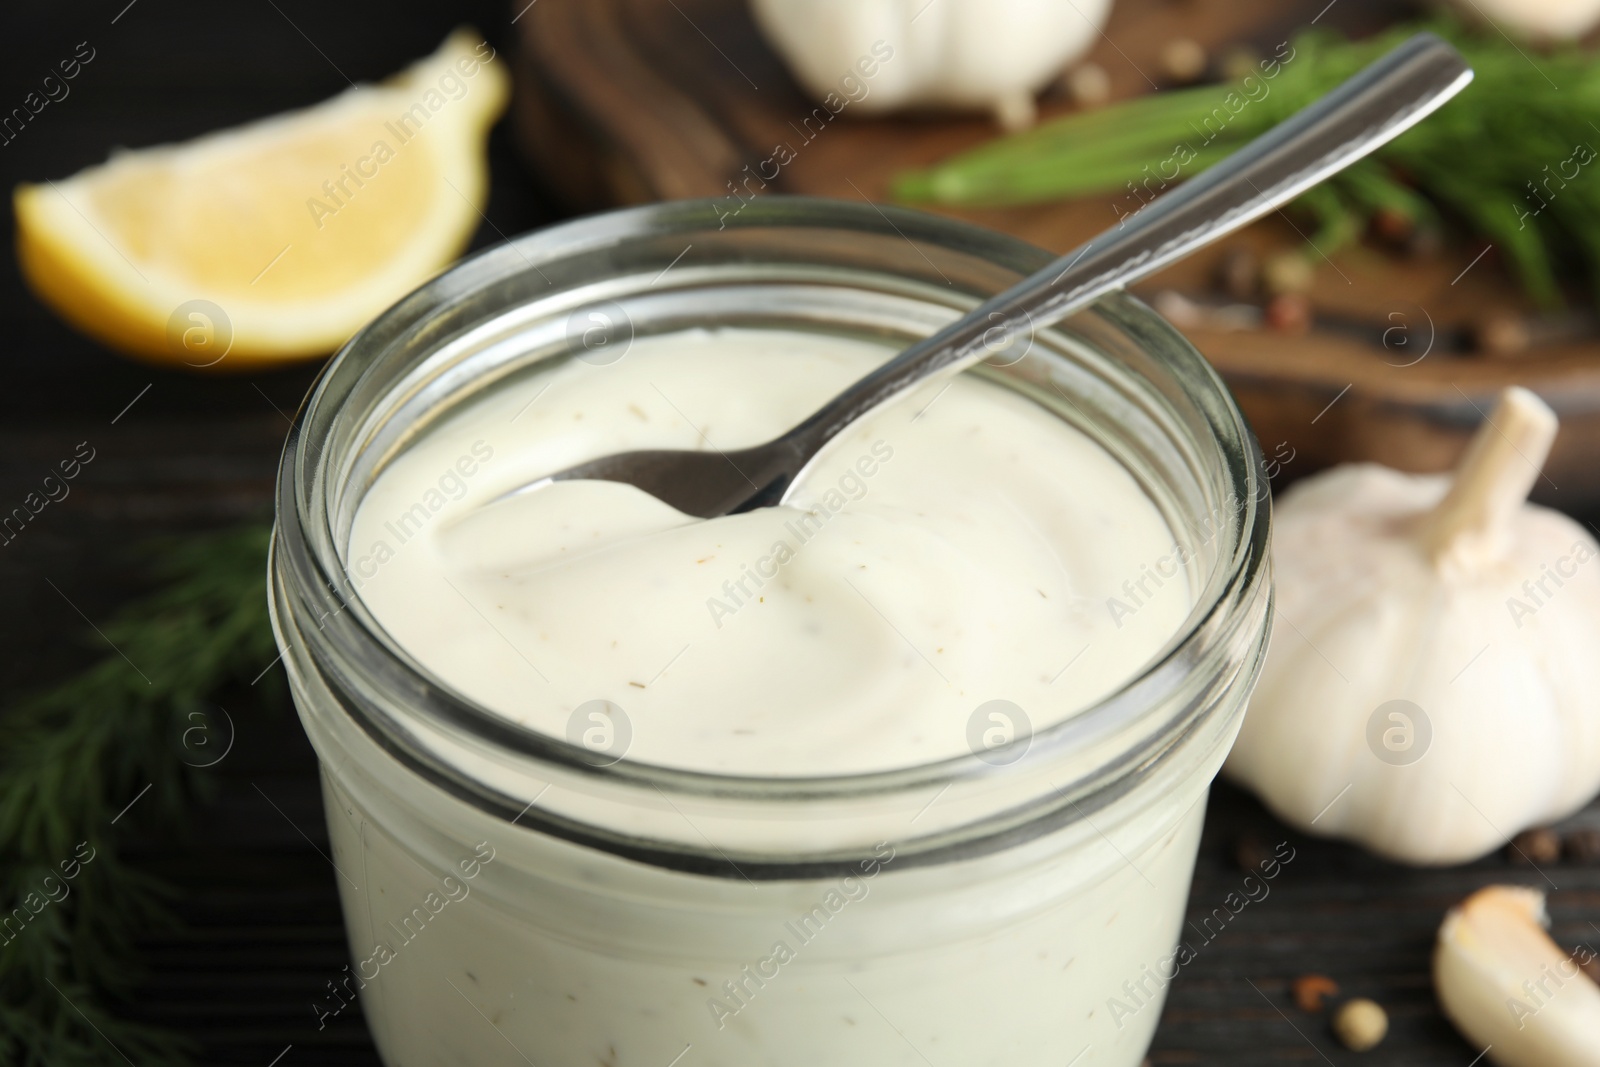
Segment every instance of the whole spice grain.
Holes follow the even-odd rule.
[[[1239,248],[1228,251],[1219,265],[1218,280],[1229,296],[1239,300],[1251,300],[1259,293],[1262,280],[1262,269],[1259,257],[1250,249]]]
[[[1444,249],[1444,236],[1442,230],[1435,224],[1422,224],[1415,227],[1404,244],[1403,251],[1409,258],[1426,260],[1437,258]]]
[[[1582,864],[1593,864],[1600,863],[1600,829],[1590,828],[1581,828],[1568,832],[1563,841],[1564,853],[1569,860]]]
[[[1163,48],[1160,55],[1161,71],[1168,79],[1179,84],[1188,84],[1196,81],[1205,74],[1209,61],[1206,51],[1198,42],[1188,38],[1177,38],[1168,42]]]
[[[1562,853],[1561,838],[1550,828],[1535,828],[1520,833],[1511,841],[1507,851],[1508,859],[1515,864],[1541,866],[1558,862]]]
[[[1345,1046],[1355,1052],[1369,1051],[1383,1041],[1388,1029],[1388,1017],[1383,1008],[1374,1001],[1364,998],[1356,998],[1345,1003],[1337,1011],[1333,1020],[1334,1033]]]
[[[1109,74],[1104,67],[1092,62],[1086,62],[1075,67],[1064,76],[1063,83],[1069,98],[1082,108],[1099,107],[1111,99],[1112,86]]]
[[[1502,357],[1518,355],[1528,349],[1532,340],[1528,324],[1522,316],[1510,311],[1496,311],[1482,316],[1473,326],[1472,334],[1475,346],[1479,351],[1489,355]]]
[[[1281,333],[1302,334],[1309,332],[1312,322],[1312,309],[1310,301],[1303,293],[1286,293],[1273,298],[1267,306],[1265,320],[1271,328]]]
[[[1234,846],[1234,860],[1241,870],[1251,873],[1261,870],[1263,865],[1275,855],[1265,839],[1253,834],[1246,834],[1237,839]]]
[[[1403,245],[1417,228],[1417,221],[1414,217],[1391,206],[1385,206],[1374,212],[1371,225],[1373,234],[1381,240],[1393,245]]]
[[[1268,293],[1274,296],[1308,293],[1312,289],[1314,281],[1314,269],[1306,257],[1298,251],[1277,254],[1267,260],[1262,270],[1262,281]]]
[[[1262,59],[1261,54],[1247,46],[1234,46],[1224,52],[1218,64],[1219,73],[1226,81],[1237,82],[1257,73]]]
[[[1340,986],[1332,979],[1322,974],[1306,974],[1296,978],[1292,985],[1292,993],[1297,1006],[1306,1013],[1319,1013],[1323,1010],[1327,999],[1338,995]]]

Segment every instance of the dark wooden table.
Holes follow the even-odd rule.
[[[19,502],[57,461],[88,440],[98,454],[70,491],[0,551],[0,669],[7,692],[56,679],[104,652],[87,626],[148,585],[129,548],[151,537],[265,517],[283,431],[315,372],[310,366],[247,377],[193,377],[130,364],[67,330],[26,293],[10,257],[0,257],[0,328],[6,372],[0,396],[0,510]],[[1233,856],[1241,835],[1291,841],[1298,852],[1265,899],[1242,912],[1174,981],[1152,1057],[1156,1064],[1370,1063],[1468,1067],[1476,1055],[1443,1020],[1433,1002],[1427,970],[1433,932],[1446,907],[1480,885],[1503,879],[1550,887],[1557,939],[1568,945],[1600,939],[1600,869],[1557,865],[1540,874],[1496,859],[1437,873],[1407,871],[1348,848],[1291,836],[1239,791],[1219,786],[1211,809],[1191,902],[1192,915],[1209,914],[1244,878]],[[121,825],[138,860],[179,887],[185,930],[145,939],[148,979],[125,1013],[185,1032],[201,1043],[203,1063],[297,1066],[377,1063],[360,1017],[346,1012],[320,1032],[310,1003],[346,959],[332,871],[317,852],[325,843],[314,761],[292,712],[235,692],[222,698],[239,727],[234,749],[217,770],[217,794],[173,843],[169,829],[142,824],[136,807]],[[243,0],[226,6],[186,0],[12,5],[0,19],[0,113],[19,103],[56,60],[87,40],[97,54],[70,91],[0,151],[7,182],[63,176],[103,158],[109,148],[173,140],[325,98],[353,80],[377,79],[429,50],[457,23],[473,22],[502,50],[513,45],[512,10],[496,0],[441,4]],[[1299,1012],[1288,997],[1288,982],[1308,970],[1332,975],[1348,993],[1372,996],[1390,1009],[1394,1029],[1382,1048],[1359,1058],[1336,1045],[1324,1019]],[[556,218],[503,129],[492,142],[493,188],[480,246]]]

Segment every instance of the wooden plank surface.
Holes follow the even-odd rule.
[[[0,257],[0,322],[7,373],[0,395],[0,501],[20,501],[49,465],[86,439],[99,451],[72,491],[0,554],[2,672],[8,691],[54,679],[104,653],[77,612],[99,621],[149,581],[131,548],[147,538],[265,516],[285,425],[310,383],[315,367],[240,378],[197,378],[130,365],[65,329],[23,291],[10,257]],[[143,945],[150,974],[124,1012],[180,1030],[200,1043],[200,1064],[354,1067],[378,1062],[359,1016],[347,1012],[319,1031],[310,1005],[346,957],[333,873],[316,849],[326,849],[314,759],[292,713],[243,690],[221,697],[240,727],[234,750],[216,770],[216,794],[180,832],[143,822],[137,806],[119,825],[144,865],[178,886],[184,931],[151,931]],[[1543,875],[1496,858],[1439,873],[1406,871],[1344,847],[1292,837],[1297,854],[1265,900],[1246,909],[1173,983],[1151,1059],[1157,1064],[1236,1065],[1320,1063],[1467,1067],[1474,1056],[1434,1008],[1427,975],[1429,940],[1445,908],[1477,886],[1504,879],[1549,887]],[[504,52],[514,43],[513,11],[494,0],[440,8],[414,0],[333,6],[295,0],[223,9],[197,0],[141,0],[113,24],[127,0],[7,11],[0,42],[0,100],[27,93],[40,62],[90,36],[100,53],[68,99],[0,155],[7,181],[59,177],[102,157],[110,146],[182,137],[328,96],[353,79],[375,78],[428,51],[458,21],[475,21]],[[1391,1009],[1395,1031],[1379,1051],[1359,1057],[1337,1048],[1322,1020],[1297,1014],[1286,996],[1287,983],[1306,970],[1331,974],[1350,992],[1373,996]],[[1232,856],[1241,834],[1279,841],[1287,835],[1253,800],[1224,785],[1209,812],[1190,908],[1195,919],[1210,912],[1244,877]],[[493,187],[480,247],[552,218],[502,128],[492,141]],[[1563,864],[1549,868],[1556,937],[1566,943],[1600,940],[1600,870]],[[1600,808],[1583,817],[1600,826]]]

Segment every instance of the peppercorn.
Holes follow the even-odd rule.
[[[1303,1011],[1310,1013],[1317,1013],[1323,1010],[1327,998],[1338,995],[1339,987],[1334,980],[1324,975],[1316,974],[1305,974],[1294,980],[1292,987],[1293,997],[1298,1007]]]
[[[1563,845],[1566,856],[1574,862],[1584,864],[1594,864],[1600,861],[1600,829],[1590,828],[1579,828],[1568,833],[1564,838]]]
[[[1268,305],[1265,318],[1268,325],[1275,330],[1283,333],[1302,334],[1310,330],[1312,319],[1312,309],[1309,299],[1303,294],[1288,293],[1275,297]]]
[[[1264,864],[1273,858],[1273,852],[1263,838],[1253,834],[1246,834],[1236,841],[1234,847],[1234,859],[1240,869],[1248,873],[1255,873],[1261,870]]]
[[[1182,84],[1196,81],[1205,73],[1209,60],[1204,48],[1197,42],[1188,38],[1176,38],[1166,43],[1160,54],[1161,69],[1170,80]]]
[[[1472,333],[1475,345],[1480,352],[1495,356],[1514,356],[1526,350],[1531,344],[1531,334],[1527,323],[1523,317],[1512,312],[1496,311],[1483,315],[1473,326]]]
[[[1259,259],[1255,253],[1246,248],[1236,248],[1228,251],[1221,261],[1218,278],[1223,289],[1234,299],[1249,300],[1256,296],[1260,288],[1262,271]]]
[[[1333,1028],[1340,1041],[1353,1051],[1364,1052],[1374,1048],[1383,1041],[1388,1029],[1388,1017],[1383,1008],[1374,1001],[1364,998],[1357,998],[1346,1002],[1340,1007],[1333,1019]]]
[[[1110,76],[1104,67],[1092,62],[1086,62],[1075,67],[1064,76],[1063,83],[1070,99],[1080,107],[1089,108],[1101,106],[1110,100],[1112,91]]]
[[[1262,273],[1262,281],[1268,293],[1275,296],[1290,294],[1304,294],[1312,289],[1315,278],[1314,268],[1305,256],[1297,252],[1285,252],[1273,256],[1265,262]]]
[[[1397,245],[1404,245],[1416,228],[1416,221],[1411,215],[1390,207],[1384,207],[1374,213],[1371,223],[1374,235],[1381,240]]]
[[[1508,858],[1515,864],[1539,866],[1558,862],[1561,856],[1562,846],[1560,837],[1548,828],[1536,828],[1519,833],[1511,842],[1508,849]]]
[[[1434,259],[1443,251],[1444,241],[1442,231],[1436,225],[1417,225],[1402,246],[1405,254],[1414,259]]]
[[[1253,75],[1257,75],[1261,59],[1259,53],[1247,46],[1230,47],[1223,55],[1217,66],[1224,80],[1232,82],[1240,82]]]

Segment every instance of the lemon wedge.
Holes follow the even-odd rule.
[[[20,264],[31,289],[75,327],[126,354],[169,365],[232,370],[327,354],[382,310],[459,256],[475,230],[487,191],[486,136],[509,96],[507,65],[473,32],[452,33],[438,51],[382,84],[353,88],[318,105],[214,133],[183,144],[114,153],[110,160],[63,180],[21,185],[14,192]]]

